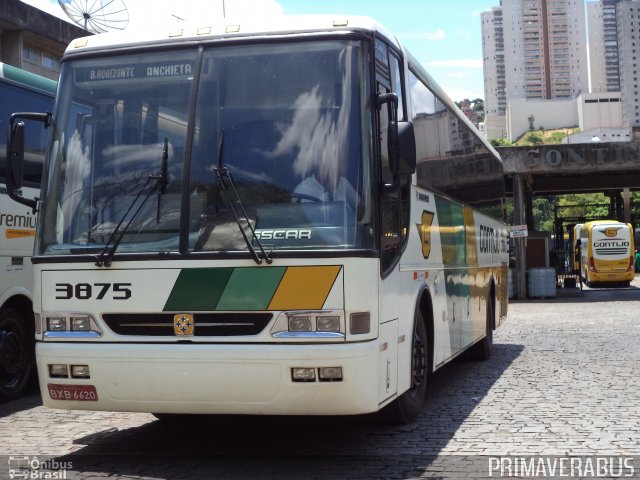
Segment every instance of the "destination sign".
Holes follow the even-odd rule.
[[[116,65],[105,67],[81,68],[75,70],[76,82],[96,82],[137,79],[176,77],[191,76],[194,68],[192,62],[164,62],[164,63]]]

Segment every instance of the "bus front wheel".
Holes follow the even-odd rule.
[[[25,390],[29,383],[33,372],[33,340],[30,335],[24,319],[20,312],[11,307],[0,312],[0,400],[8,400],[16,398]]]
[[[389,421],[395,424],[408,424],[414,422],[420,413],[424,404],[427,390],[429,350],[426,327],[421,314],[418,313],[414,329],[412,349],[411,368],[411,386],[408,390],[386,407],[383,411]]]

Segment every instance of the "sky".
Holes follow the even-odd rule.
[[[395,34],[454,100],[484,98],[480,13],[500,4],[498,0],[396,0],[392,2],[376,0],[154,0],[116,0],[124,2],[129,12],[129,24],[127,29],[141,28],[145,24],[154,23],[175,25],[178,17],[190,22],[205,18],[221,18],[225,14],[227,18],[250,14],[265,18],[271,15],[290,14],[316,14],[361,15],[373,17]],[[62,18],[67,18],[56,0],[21,0],[26,3]],[[75,0],[71,3],[92,4],[100,0]]]

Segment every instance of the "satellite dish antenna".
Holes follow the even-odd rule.
[[[129,16],[127,8],[122,0],[57,0],[60,6],[66,14],[72,21],[86,30],[95,33],[103,33],[112,30],[124,30],[127,26],[129,22]]]

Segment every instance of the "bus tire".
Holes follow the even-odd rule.
[[[469,359],[482,361],[490,358],[493,348],[494,313],[494,304],[493,299],[490,298],[487,303],[486,326],[486,334],[483,339],[472,346],[469,352]]]
[[[15,399],[22,394],[30,383],[34,370],[34,341],[31,337],[30,330],[26,324],[24,316],[17,310],[12,308],[8,308],[0,312],[0,401]]]
[[[411,387],[389,405],[383,409],[383,413],[386,419],[391,423],[401,425],[409,424],[414,422],[420,413],[424,404],[426,398],[428,378],[429,352],[429,345],[427,335],[427,330],[421,313],[418,312],[412,340],[411,382]]]

